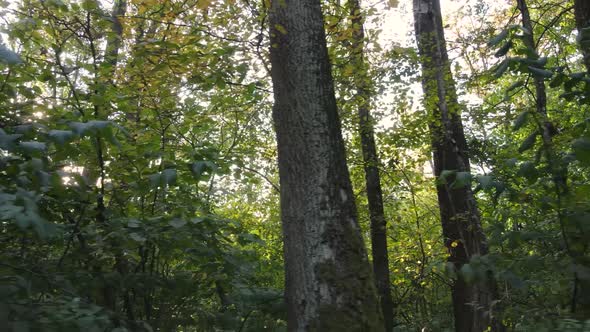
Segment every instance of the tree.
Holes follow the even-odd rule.
[[[273,116],[276,131],[281,193],[281,215],[283,227],[288,327],[290,331],[383,331],[383,323],[363,242],[359,230],[353,193],[349,177],[327,50],[320,2],[314,0],[292,1],[272,1],[269,19],[271,34],[271,62],[275,101]]]
[[[576,213],[571,207],[564,206],[563,202],[567,202],[569,193],[567,181],[567,163],[563,162],[564,158],[556,152],[553,136],[558,133],[547,112],[547,93],[544,76],[533,72],[533,77],[535,88],[535,107],[538,126],[538,130],[532,134],[533,138],[540,132],[542,144],[542,151],[545,156],[549,174],[551,175],[556,203],[557,220],[561,228],[561,234],[566,252],[570,257],[577,269],[587,270],[589,262],[586,253],[588,247],[583,239],[584,229],[575,219],[570,217]],[[588,297],[590,286],[590,281],[584,272],[580,273],[576,271],[574,275],[574,281],[572,287],[571,311],[586,319],[590,314],[590,301]],[[528,50],[528,60],[540,62],[534,37],[534,30],[528,5],[526,0],[517,0],[517,6],[521,14],[523,30],[523,41]],[[580,34],[583,34],[584,18],[584,7],[576,3],[576,24],[579,29]],[[582,40],[582,51],[584,55],[584,64],[588,63],[587,53]]]
[[[495,316],[495,303],[497,299],[496,284],[489,270],[485,275],[485,279],[477,283],[469,283],[469,262],[471,258],[488,254],[488,249],[474,195],[470,186],[470,167],[467,144],[461,119],[461,111],[447,53],[439,0],[414,0],[415,31],[422,68],[422,82],[424,93],[424,104],[430,116],[429,124],[440,213],[445,244],[450,254],[448,260],[459,273],[451,286],[456,331],[461,332],[471,331],[475,332],[484,331],[490,326],[495,330],[503,330],[502,325]]]
[[[370,103],[371,95],[370,88],[371,80],[368,74],[368,67],[364,57],[364,45],[365,41],[364,24],[364,16],[358,0],[348,0],[352,34],[351,47],[351,59],[355,72],[353,79],[356,91],[356,95],[358,123],[358,131],[361,141],[361,146],[365,176],[366,192],[370,217],[371,241],[373,264],[373,272],[385,323],[386,331],[392,331],[394,322],[393,302],[391,293],[386,226],[387,226],[384,212],[378,154],[374,134],[373,121],[370,111]]]
[[[590,32],[588,29],[590,26],[590,2],[583,0],[574,0],[574,11],[576,23],[576,26],[578,30],[582,53],[584,58],[584,63],[586,67],[587,71],[590,71],[590,46],[588,40],[590,40]]]

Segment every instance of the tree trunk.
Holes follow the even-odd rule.
[[[582,319],[588,319],[590,316],[590,279],[587,277],[576,277],[574,288],[574,294],[572,300],[572,311],[577,313],[578,316]],[[574,0],[574,11],[577,29],[579,34],[582,35],[582,29],[586,29],[590,28],[590,1],[586,0]],[[580,43],[580,49],[582,53],[585,67],[587,72],[590,74],[590,42],[588,42],[589,38],[584,38],[587,40],[583,43]],[[578,254],[576,258],[576,263],[587,268],[590,266],[590,260],[585,252],[588,245],[585,245],[582,253]],[[590,95],[590,84],[587,82],[585,88],[588,95]]]
[[[365,175],[366,189],[370,219],[373,268],[377,290],[383,314],[386,331],[392,331],[394,322],[393,302],[391,292],[386,227],[386,221],[384,213],[380,175],[378,166],[379,160],[374,137],[373,119],[370,114],[370,99],[371,95],[369,84],[368,69],[364,59],[364,20],[358,0],[348,0],[351,19],[351,27],[353,34],[351,49],[351,60],[355,69],[354,84],[357,91],[356,96],[358,107],[358,127],[361,144]]]
[[[547,100],[544,78],[534,77],[536,92],[536,112],[541,120],[541,135],[546,158],[553,180],[558,203],[557,208],[558,218],[563,230],[562,235],[566,248],[567,253],[575,264],[587,269],[589,264],[588,259],[585,254],[587,246],[583,245],[579,247],[569,245],[578,238],[578,233],[584,233],[577,225],[571,225],[571,223],[561,210],[563,208],[560,202],[568,195],[567,176],[567,170],[559,162],[560,158],[554,149],[552,136],[555,130],[547,114],[546,106]],[[571,311],[582,319],[588,319],[590,315],[590,280],[574,272],[574,281],[572,289]],[[532,22],[526,0],[517,0],[517,6],[521,13],[523,27],[531,33],[525,34],[524,43],[537,57]],[[576,24],[581,34],[582,28],[587,27],[590,19],[590,2],[575,0],[575,8]],[[581,47],[585,65],[589,68],[590,60],[587,48]]]
[[[485,236],[480,223],[480,215],[470,185],[460,186],[450,185],[456,178],[456,172],[448,176],[444,182],[440,178],[443,171],[470,172],[470,166],[467,151],[467,145],[460,115],[460,105],[458,104],[455,85],[452,75],[445,42],[439,0],[414,0],[415,30],[422,67],[422,81],[425,107],[430,113],[430,120],[429,124],[434,163],[434,173],[437,178],[437,190],[444,240],[450,254],[448,259],[458,271],[475,256],[488,254],[488,250]],[[466,281],[461,272],[451,286],[455,323],[455,330],[459,332],[481,332],[491,327],[493,331],[502,331],[504,328],[494,315],[494,306],[497,299],[497,290],[493,276],[488,271],[486,280],[472,284]]]
[[[581,29],[590,27],[590,1],[586,0],[574,0],[574,9],[576,24],[579,34],[583,33]],[[590,72],[590,45],[580,45],[581,50],[584,57],[584,63],[586,67],[586,70]]]
[[[533,75],[535,90],[536,112],[539,119],[541,136],[549,168],[553,178],[554,183],[556,187],[557,194],[560,195],[567,192],[566,178],[566,174],[556,162],[558,160],[553,150],[552,137],[555,131],[555,127],[549,120],[547,113],[547,99],[546,88],[544,78]],[[517,0],[517,6],[521,13],[523,27],[529,32],[524,34],[523,40],[526,46],[531,50],[537,60],[536,45],[534,39],[534,32],[526,0]]]
[[[115,75],[119,51],[122,39],[122,26],[118,17],[126,14],[126,0],[114,0],[111,17],[113,22],[112,27],[112,34],[108,38],[104,53],[104,60],[101,65],[108,64],[108,69],[102,76],[98,65],[96,51],[91,43],[94,60],[96,85],[109,83],[113,84],[115,80]],[[105,191],[105,154],[103,148],[103,141],[100,133],[97,133],[96,139],[97,157],[99,172],[100,189],[97,198],[97,215],[96,220],[98,224],[102,225],[106,222]],[[117,303],[118,291],[111,285],[104,281],[103,291],[105,302],[103,305],[114,312],[117,310]],[[117,252],[115,255],[115,263],[113,269],[120,273],[124,272],[121,268],[127,265],[126,259],[123,258],[122,254]],[[134,317],[131,304],[128,298],[127,294],[123,294],[126,313],[128,318]],[[97,120],[109,117],[100,112],[104,105],[94,104],[94,115]],[[103,93],[95,89],[95,95],[99,95]],[[102,273],[99,267],[97,273]]]
[[[114,76],[118,60],[119,51],[121,47],[123,36],[123,27],[119,18],[126,15],[127,7],[127,0],[114,0],[111,16],[113,22],[112,27],[112,34],[109,35],[107,39],[107,44],[105,50],[104,62],[110,66],[108,75],[110,80],[114,81]]]
[[[355,203],[347,167],[325,38],[320,0],[272,1],[270,20],[272,77],[274,90],[273,118],[277,136],[281,197],[281,214],[283,227],[286,282],[286,296],[289,331],[383,331],[383,323],[370,268],[357,220]]]

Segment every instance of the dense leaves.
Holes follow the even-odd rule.
[[[274,133],[270,119],[267,10],[269,1],[102,1],[53,0],[47,1],[1,1],[0,89],[0,320],[8,331],[284,331],[286,326],[283,299],[283,265]],[[522,28],[514,2],[501,7],[491,1],[473,0],[445,20],[472,162],[472,171],[445,170],[437,180],[433,179],[427,113],[420,107],[418,61],[414,45],[381,40],[376,28],[386,12],[404,10],[404,2],[363,3],[367,26],[364,76],[379,150],[393,298],[396,308],[395,324],[398,331],[449,331],[453,325],[449,283],[460,275],[469,282],[481,281],[489,269],[498,277],[503,322],[513,331],[590,331],[588,304],[590,289],[590,81],[580,53],[590,39],[588,27],[577,34],[570,2],[528,0],[534,31]],[[338,1],[323,2],[326,29],[349,166],[366,242],[370,236],[363,164],[355,110],[361,102],[352,82],[358,75],[348,56],[352,34],[348,9]],[[442,240],[435,185],[442,182],[453,188],[474,187],[491,254],[475,258],[459,270],[446,262],[448,253]],[[546,119],[537,112],[536,79],[546,85]],[[525,41],[526,35],[535,36],[534,50]]]

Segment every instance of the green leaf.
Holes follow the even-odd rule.
[[[14,147],[15,141],[21,137],[23,136],[20,134],[6,134],[0,127],[0,147],[1,149],[10,150]]]
[[[519,130],[526,122],[528,118],[529,113],[528,111],[524,111],[515,119],[512,129],[515,131]]]
[[[177,173],[176,169],[166,169],[162,171],[162,175],[161,178],[163,182],[164,185],[172,185],[176,183]]]
[[[177,173],[176,169],[168,168],[169,169],[165,169],[161,172],[147,176],[149,177],[151,187],[154,188],[159,186],[163,186],[172,185],[176,183],[177,175]]]
[[[518,175],[524,177],[529,180],[533,181],[537,179],[537,174],[538,174],[535,163],[534,163],[530,161],[526,161],[521,164],[518,173]]]
[[[205,221],[205,218],[201,217],[195,217],[190,219],[191,223],[196,224],[200,223]]]
[[[516,158],[510,158],[505,161],[505,165],[508,167],[513,167],[517,165],[518,159]]]
[[[585,165],[590,165],[590,138],[583,137],[585,138],[576,139],[572,144],[576,159]]]
[[[501,77],[506,71],[509,67],[509,59],[504,59],[502,62],[497,65],[495,70],[494,71],[494,77],[497,78]]]
[[[53,130],[49,131],[48,136],[51,140],[61,145],[65,144],[68,141],[75,137],[75,133],[73,131],[65,130]]]
[[[545,69],[537,68],[532,66],[528,66],[529,71],[535,76],[541,78],[550,78],[553,76],[553,72]]]
[[[461,267],[460,272],[461,274],[464,279],[467,283],[470,283],[474,281],[475,277],[475,272],[471,266],[469,265],[471,264],[465,264]]]
[[[0,62],[7,63],[5,64],[12,65],[20,64],[23,62],[19,55],[13,51],[7,48],[4,44],[0,44]]]
[[[494,55],[497,57],[502,57],[506,55],[513,45],[513,44],[512,40],[508,40]]]
[[[522,60],[523,62],[536,68],[540,68],[544,67],[547,63],[548,59],[547,57],[541,57],[536,59],[526,58]]]
[[[578,72],[570,74],[570,77],[575,80],[581,80],[586,74],[586,72]]]
[[[27,141],[23,142],[20,142],[19,145],[22,149],[28,152],[35,152],[44,151],[48,148],[47,147],[46,143],[42,142],[32,141]]]
[[[503,274],[503,279],[504,279],[513,287],[517,289],[524,289],[526,286],[525,282],[519,277],[513,273],[508,271]]]
[[[96,133],[104,129],[108,126],[112,124],[111,121],[97,120],[93,120],[85,123],[79,122],[70,122],[69,125],[73,130],[76,134],[82,137],[88,133]]]
[[[142,243],[146,241],[146,238],[143,236],[137,233],[131,233],[130,236],[131,238],[137,242],[138,242]]]
[[[129,219],[127,223],[127,227],[132,228],[137,228],[141,227],[141,221],[140,221],[136,219]]]
[[[466,172],[462,171],[463,172],[457,172],[456,175],[455,180],[450,187],[455,188],[463,188],[470,185],[472,176],[470,172]]]
[[[451,177],[456,174],[456,171],[454,170],[443,170],[440,175],[436,182],[439,184],[447,184],[448,182],[448,178]]]
[[[22,229],[25,229],[32,225],[32,220],[29,215],[26,211],[22,213],[15,216],[15,220],[17,225]]]
[[[196,179],[199,180],[205,172],[210,172],[216,169],[216,164],[210,161],[196,161],[191,164],[191,170]]]
[[[522,153],[532,148],[536,142],[536,139],[538,135],[538,132],[536,131],[531,134],[523,141],[518,150],[518,152]]]
[[[520,80],[514,83],[510,86],[507,88],[506,92],[510,92],[524,85],[525,83],[525,81],[524,80]]]
[[[25,134],[29,133],[33,131],[34,127],[32,123],[27,124],[19,125],[13,127],[14,131],[19,134]]]
[[[175,218],[169,221],[169,225],[170,225],[175,228],[179,228],[183,226],[187,223],[185,220],[179,218]]]
[[[492,188],[494,185],[493,177],[492,176],[484,175],[477,175],[476,178],[482,189],[486,190]]]
[[[507,29],[505,29],[488,41],[488,46],[492,47],[497,45],[501,42],[508,36],[509,32],[509,30]]]
[[[160,185],[161,181],[161,175],[160,173],[156,173],[148,176],[150,182],[150,186],[153,188],[157,187]]]
[[[549,84],[549,85],[551,88],[555,88],[562,85],[567,77],[568,76],[562,73],[558,73],[551,81]]]
[[[446,262],[444,266],[444,269],[445,275],[451,279],[455,279],[457,278],[456,269],[455,265],[451,262]]]

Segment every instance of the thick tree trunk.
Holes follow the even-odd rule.
[[[430,127],[434,164],[434,174],[439,180],[443,171],[470,172],[470,167],[466,143],[455,86],[450,67],[445,43],[439,0],[414,0],[415,31],[422,65],[422,81],[425,97],[425,107],[430,113]],[[438,182],[437,190],[443,233],[450,255],[448,259],[458,270],[474,256],[487,254],[488,250],[485,236],[481,228],[479,212],[470,186],[454,187],[450,184],[456,179],[454,175],[447,177],[445,183]],[[456,332],[481,332],[491,327],[493,331],[502,331],[503,327],[494,316],[494,305],[497,298],[497,291],[494,279],[490,272],[485,280],[472,284],[468,283],[460,273],[451,286]]]
[[[348,0],[351,19],[351,28],[353,32],[351,51],[352,55],[351,60],[355,68],[354,81],[357,92],[356,97],[358,105],[359,130],[364,166],[367,198],[370,217],[371,239],[373,262],[373,270],[378,294],[385,323],[386,331],[392,331],[394,323],[394,311],[390,285],[390,279],[386,227],[386,221],[384,213],[380,175],[378,166],[379,160],[374,135],[373,121],[370,112],[370,96],[368,69],[364,59],[364,21],[359,0]]]
[[[590,27],[590,1],[586,0],[574,0],[574,10],[576,22],[577,29],[580,34],[582,33],[582,29]],[[590,72],[590,45],[580,45],[582,53],[584,57],[584,63],[586,67],[586,70]]]
[[[383,331],[383,323],[370,268],[357,220],[356,209],[347,167],[325,38],[320,0],[272,1],[270,14],[272,75],[275,101],[273,116],[277,136],[281,197],[281,213],[283,228],[286,277],[286,296],[289,331]]]

